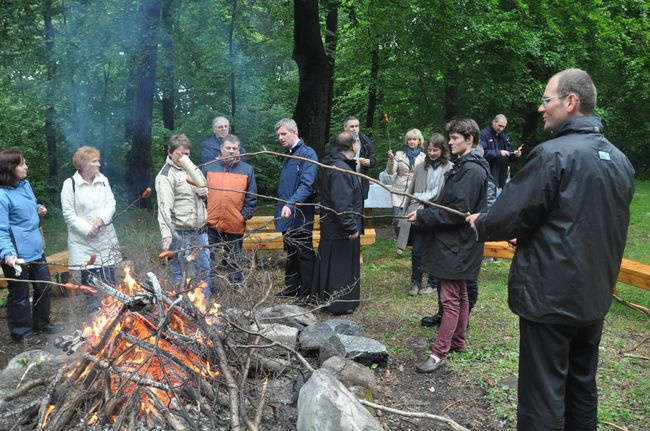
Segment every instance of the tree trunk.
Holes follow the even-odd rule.
[[[298,66],[299,76],[299,85],[298,98],[293,116],[298,125],[300,135],[308,145],[312,146],[319,154],[323,155],[328,136],[327,124],[332,101],[328,100],[331,95],[329,88],[331,81],[330,74],[333,70],[325,51],[321,37],[318,4],[318,0],[294,0],[294,49],[292,57]],[[331,8],[337,8],[333,4]]]
[[[368,93],[368,105],[366,121],[366,127],[368,130],[372,130],[374,126],[374,119],[377,103],[377,84],[379,69],[379,58],[378,49],[376,46],[371,53],[371,62],[370,79]]]
[[[175,130],[175,94],[174,55],[172,38],[173,32],[173,6],[174,0],[163,0],[162,8],[161,21],[163,31],[161,35],[161,73],[160,82],[162,95],[161,100],[161,106],[163,125],[167,130]]]
[[[448,66],[444,84],[444,106],[445,120],[447,121],[458,115],[458,73],[453,67],[449,67]]]
[[[46,141],[48,165],[48,177],[53,179],[58,173],[57,148],[56,133],[56,113],[54,105],[55,81],[56,65],[52,58],[54,54],[54,39],[55,35],[52,23],[52,0],[44,0],[43,6],[45,51],[47,84],[46,91],[46,102],[44,131]]]
[[[536,137],[539,121],[541,117],[538,111],[538,106],[531,104],[529,106],[525,116],[524,122],[522,125],[522,131],[521,136],[522,142],[518,144],[515,144],[516,147],[522,144],[525,144],[528,150],[532,150],[536,142],[535,136]]]
[[[139,61],[136,62],[134,75],[136,84],[132,126],[132,143],[129,158],[129,172],[126,179],[127,192],[130,201],[134,201],[150,184],[150,178],[152,167],[151,149],[152,145],[152,119],[156,72],[158,33],[160,24],[161,6],[161,0],[141,0],[140,10],[142,19],[141,36],[139,43]]]
[[[325,42],[326,50],[326,54],[328,61],[328,68],[327,72],[328,76],[328,88],[327,101],[326,118],[324,138],[327,143],[329,140],[330,135],[331,117],[333,96],[334,84],[335,62],[337,43],[338,9],[338,1],[334,0],[330,0],[327,4],[326,31]]]
[[[234,126],[237,108],[236,89],[236,77],[235,72],[237,69],[235,58],[234,35],[238,9],[238,0],[232,0],[232,7],[231,19],[229,27],[228,43],[230,66],[231,70],[230,75],[230,93],[231,109],[230,113],[231,119],[231,132],[235,133]]]

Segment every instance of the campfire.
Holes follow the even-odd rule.
[[[146,282],[138,283],[126,268],[124,282],[115,287],[95,279],[96,288],[107,295],[96,317],[73,335],[57,337],[55,346],[78,358],[59,371],[49,386],[38,412],[38,430],[62,430],[80,426],[84,429],[134,430],[144,427],[180,430],[206,428],[213,429],[218,416],[215,411],[229,409],[231,414],[223,416],[231,428],[238,428],[241,414],[236,382],[229,368],[224,340],[229,325],[220,315],[220,304],[207,304],[203,285],[180,292],[165,292],[153,273],[148,273]]]

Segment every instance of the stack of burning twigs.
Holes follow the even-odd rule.
[[[97,316],[73,335],[58,337],[54,344],[77,359],[59,371],[49,385],[38,412],[37,430],[102,429],[122,430],[157,429],[189,430],[229,428],[240,429],[242,423],[249,429],[256,429],[262,402],[243,399],[239,383],[228,360],[226,337],[231,328],[219,314],[219,304],[206,305],[203,286],[182,292],[165,292],[153,273],[148,273],[146,282],[136,283],[127,270],[124,282],[114,287],[95,279],[98,289],[107,295]],[[258,404],[255,419],[249,420],[243,407]]]

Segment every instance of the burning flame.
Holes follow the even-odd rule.
[[[45,429],[47,422],[48,419],[50,415],[54,410],[55,409],[55,405],[54,404],[50,404],[47,409],[46,413],[45,413],[43,422],[42,427],[41,429]]]
[[[155,404],[159,402],[166,406],[176,401],[174,393],[146,384],[148,392],[142,392],[139,381],[153,381],[172,388],[177,388],[187,383],[194,373],[208,379],[216,378],[219,374],[218,370],[213,369],[209,361],[201,357],[197,352],[179,346],[173,337],[160,336],[159,325],[165,320],[172,330],[186,337],[194,336],[198,345],[212,345],[211,340],[204,340],[196,324],[182,307],[170,308],[170,304],[163,301],[160,308],[143,312],[139,310],[123,309],[124,303],[107,296],[102,302],[102,307],[92,322],[84,325],[82,333],[86,340],[83,352],[94,357],[102,363],[109,364],[111,372],[109,385],[112,393],[125,395],[140,390],[140,411],[143,416],[160,414]],[[209,304],[204,290],[208,285],[202,281],[199,286],[187,292],[187,297],[209,325],[215,325],[219,320],[220,303]],[[116,289],[130,296],[147,292],[132,276],[129,266],[124,269],[124,282],[117,284]],[[84,369],[76,380],[80,382],[88,376],[93,368],[92,364]],[[91,425],[98,420],[95,412],[85,424]],[[157,398],[156,402],[150,399],[152,393]]]

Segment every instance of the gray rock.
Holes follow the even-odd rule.
[[[303,328],[313,324],[317,321],[312,312],[311,312],[306,308],[295,305],[287,304],[282,304],[262,309],[257,312],[257,317],[260,323],[277,323],[296,328],[302,330]]]
[[[319,358],[321,363],[323,363],[328,359],[334,356],[339,356],[344,357],[346,353],[346,350],[339,337],[340,335],[334,334],[326,341],[320,346],[319,353]]]
[[[375,364],[379,366],[384,366],[387,364],[388,354],[386,347],[377,341],[369,338],[356,336],[340,335],[339,337],[345,349],[345,357],[347,358],[368,366]]]
[[[359,386],[367,388],[372,392],[373,396],[377,396],[377,381],[374,372],[367,367],[348,359],[338,356],[333,356],[327,360],[322,364],[322,368],[329,370],[333,375],[347,387]]]
[[[268,338],[292,349],[296,348],[298,336],[298,329],[288,326],[276,323],[272,324],[260,324],[260,329],[254,324],[250,326],[251,331],[256,331]]]
[[[298,412],[297,431],[378,431],[383,429],[380,423],[361,405],[353,394],[327,370],[319,369],[314,372],[309,380],[301,389],[298,402]]]
[[[356,335],[360,334],[359,326],[354,321],[339,319],[329,320],[315,323],[303,329],[300,334],[299,343],[301,347],[304,351],[311,352],[319,350],[320,346],[326,342],[333,334]]]
[[[9,373],[22,370],[24,372],[30,365],[32,366],[42,364],[53,359],[54,355],[43,350],[38,349],[23,352],[11,359],[7,366],[3,371],[2,374]]]

